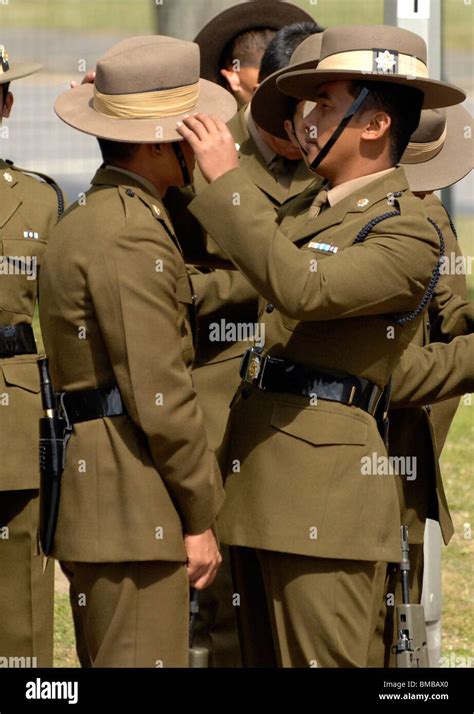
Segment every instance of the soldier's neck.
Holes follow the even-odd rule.
[[[318,173],[328,180],[329,184],[332,188],[352,180],[383,171],[393,167],[393,163],[387,158],[381,158],[374,160],[366,160],[345,165],[327,169],[321,170],[318,169]]]

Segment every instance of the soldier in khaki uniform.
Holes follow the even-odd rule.
[[[434,342],[451,340],[458,329],[452,302],[444,297],[448,288],[448,293],[466,297],[465,275],[456,271],[462,258],[454,228],[446,210],[432,191],[450,185],[464,177],[472,168],[472,156],[468,128],[472,126],[472,119],[468,112],[459,105],[445,110],[425,110],[400,163],[404,167],[410,187],[423,199],[427,213],[442,231],[445,243],[441,275],[428,311],[412,342],[421,346]],[[458,403],[458,398],[437,404],[416,409],[406,403],[404,408],[392,409],[389,414],[390,431],[389,452],[391,456],[414,459],[417,465],[416,479],[409,479],[402,475],[397,476],[402,523],[408,525],[411,550],[411,602],[420,601],[423,576],[423,545],[426,517],[439,521],[445,544],[451,539],[453,529],[439,467],[439,458],[447,433]],[[395,592],[397,601],[401,598],[398,564],[392,564],[370,661],[373,666],[395,665],[395,655],[390,656],[394,638],[394,606],[388,607],[388,620],[386,602],[390,593]],[[304,212],[304,202],[316,195],[319,188],[317,184],[285,209],[288,220],[282,222],[283,227],[294,216]],[[254,101],[254,111],[259,116],[268,100],[268,95]],[[299,116],[292,125],[300,126],[302,106],[298,105]],[[392,403],[397,404],[398,394],[392,389]],[[266,127],[273,127],[269,120]],[[385,649],[382,644],[382,636],[385,641]],[[298,142],[305,139],[299,135]]]
[[[421,409],[394,409],[389,413],[390,431],[389,453],[393,456],[414,458],[417,464],[417,478],[409,480],[402,476],[397,479],[401,508],[401,521],[409,526],[412,568],[410,573],[412,585],[411,601],[420,601],[423,575],[423,537],[427,514],[441,523],[446,544],[452,535],[452,526],[439,469],[438,459],[458,401],[457,399]],[[423,197],[427,213],[441,229],[445,240],[445,259],[450,263],[462,259],[451,219],[437,197],[428,192],[458,181],[471,170],[472,164],[469,134],[466,130],[472,123],[469,113],[459,105],[445,110],[425,110],[401,161],[411,188]],[[264,125],[267,130],[281,136],[287,135],[304,151],[304,134],[301,130],[304,101],[292,107],[275,92],[276,82],[281,73],[276,73],[261,86],[252,106],[253,113]],[[414,338],[413,344],[426,345],[431,341],[451,339],[457,329],[453,317],[453,306],[443,296],[446,287],[463,297],[467,294],[464,275],[443,270],[427,315]],[[372,649],[371,661],[376,667],[396,660],[389,655],[393,640],[393,621],[385,622],[386,600],[384,596],[381,617]],[[302,213],[307,196],[316,196],[320,185],[317,181],[301,198],[281,209],[280,215],[294,216]],[[296,55],[311,56],[310,41],[305,40],[291,59],[291,66],[304,69]],[[399,598],[398,566],[394,565],[387,583],[387,589],[395,589]],[[286,119],[290,109],[297,110],[294,120]],[[385,631],[385,657],[381,649],[382,635]],[[270,101],[274,110],[270,116],[265,110]],[[398,395],[393,392],[392,397],[395,403]],[[439,437],[435,440],[435,423]],[[392,607],[388,612],[392,618],[394,611]]]
[[[38,294],[38,273],[49,234],[63,208],[64,199],[60,190],[52,180],[41,175],[33,175],[16,167],[9,161],[0,160],[0,385],[0,432],[1,436],[0,503],[0,657],[4,666],[26,666],[51,667],[53,662],[53,617],[54,573],[53,560],[44,567],[38,539],[39,505],[38,420],[42,413],[37,362],[37,348],[32,326],[33,316]],[[9,117],[14,97],[9,91],[9,82],[36,73],[41,66],[10,62],[5,48],[0,46],[0,98],[3,118]]]
[[[224,87],[231,92],[241,106],[248,104],[259,81],[260,64],[265,51],[276,32],[285,26],[298,22],[313,22],[313,18],[299,6],[285,0],[251,0],[231,7],[217,14],[202,28],[194,40],[200,46],[201,64],[201,76]]]
[[[224,494],[214,454],[208,449],[204,425],[189,369],[193,360],[192,293],[180,247],[161,199],[169,186],[188,184],[192,177],[193,153],[175,131],[176,118],[205,107],[227,122],[235,111],[235,100],[220,87],[199,78],[199,51],[197,45],[164,36],[130,38],[112,47],[97,64],[95,85],[87,84],[60,95],[55,108],[61,119],[79,130],[98,136],[105,164],[95,175],[84,205],[74,204],[53,234],[43,266],[41,323],[55,387],[62,393],[61,404],[74,429],[68,445],[53,555],[63,562],[74,591],[81,599],[82,627],[92,666],[185,667],[188,661],[189,584],[199,590],[213,581],[220,559],[212,528]]]
[[[227,499],[218,522],[222,540],[233,545],[236,588],[241,597],[239,616],[246,664],[294,666],[367,666],[370,639],[382,598],[387,563],[399,559],[399,506],[394,477],[362,474],[362,459],[373,452],[387,456],[374,416],[380,397],[403,351],[415,334],[435,283],[440,248],[438,235],[428,220],[422,202],[410,193],[402,168],[394,168],[419,121],[420,109],[462,102],[462,90],[427,78],[425,43],[419,37],[402,29],[381,26],[338,27],[325,30],[318,69],[286,72],[277,86],[292,96],[319,102],[305,119],[308,132],[314,125],[318,132],[306,142],[312,164],[328,181],[327,189],[307,204],[306,222],[294,219],[289,241],[273,222],[273,215],[238,167],[230,136],[220,122],[204,116],[186,118],[178,130],[193,146],[203,174],[212,183],[193,202],[189,208],[263,297],[260,314],[266,328],[265,354],[251,353],[243,373],[245,382],[231,409],[224,460]],[[238,208],[229,199],[236,191],[241,196]],[[387,195],[395,195],[395,204],[387,206]]]

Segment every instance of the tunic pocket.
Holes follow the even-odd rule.
[[[47,242],[37,239],[6,237],[0,240],[0,309],[16,314],[32,316],[34,311],[37,295],[38,275],[42,257]]]

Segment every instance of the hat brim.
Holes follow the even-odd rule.
[[[37,63],[33,64],[27,63],[9,63],[9,68],[7,71],[0,74],[0,84],[5,84],[18,79],[34,74],[42,69],[42,65]]]
[[[288,71],[288,66],[275,72],[262,82],[251,99],[250,107],[252,116],[256,124],[274,136],[287,140],[289,139],[284,127],[284,122],[289,116],[292,98],[278,90],[277,83],[278,78]],[[293,65],[292,69],[297,70],[316,68],[318,61],[314,60]]]
[[[227,123],[237,111],[237,105],[232,95],[224,89],[209,81],[199,79],[199,100],[197,105],[189,112],[174,115],[170,117],[160,117],[143,119],[115,118],[96,111],[93,106],[93,84],[85,84],[63,93],[57,98],[54,108],[57,115],[68,125],[84,133],[102,138],[120,142],[141,143],[153,143],[181,141],[183,137],[176,131],[176,123],[188,114],[198,112],[215,115]]]
[[[438,190],[454,184],[469,174],[473,167],[472,152],[472,116],[463,106],[454,106],[446,109],[447,132],[445,141],[439,153],[431,159],[422,163],[415,164],[400,162],[406,175],[411,190],[421,192]],[[466,132],[466,127],[471,127],[471,132]]]
[[[288,71],[276,81],[279,90],[293,97],[315,101],[318,87],[322,84],[335,81],[360,81],[369,83],[373,82],[402,85],[421,90],[424,94],[423,109],[443,108],[461,103],[466,97],[464,91],[453,85],[441,81],[419,77],[411,78],[404,75],[369,73],[358,70],[312,70]]]
[[[225,49],[232,40],[241,33],[260,28],[267,28],[277,31],[289,24],[308,21],[315,22],[313,17],[301,8],[282,0],[253,0],[232,7],[218,14],[203,27],[194,40],[199,46],[201,54],[201,77],[224,86],[224,80],[220,72],[220,60]]]

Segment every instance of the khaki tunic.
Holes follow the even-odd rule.
[[[276,224],[271,231],[272,212],[240,169],[235,169],[210,185],[191,203],[190,210],[263,297],[259,319],[265,324],[266,352],[298,363],[365,377],[383,388],[421,323],[421,315],[402,327],[394,324],[392,313],[409,313],[419,306],[439,257],[439,238],[427,219],[423,203],[409,192],[403,170],[397,169],[347,197],[312,221],[307,221],[305,215],[315,195],[308,189],[287,210],[280,230]],[[361,409],[322,400],[314,407],[305,398],[287,394],[265,393],[255,390],[248,399],[238,398],[232,408],[223,463],[226,470],[226,503],[219,520],[219,531],[224,543],[329,558],[391,561],[399,559],[399,510],[395,477],[366,476],[361,473],[361,458],[386,452],[373,418]],[[388,218],[373,228],[364,244],[351,245],[368,221],[397,207],[402,215]],[[339,250],[330,254],[310,243],[330,243]],[[401,192],[394,206],[387,206],[387,194]],[[237,191],[241,199],[237,208],[229,198]]]
[[[190,372],[194,351],[191,325],[192,295],[186,268],[162,202],[135,180],[111,169],[100,169],[95,176],[84,207],[73,206],[53,232],[41,275],[41,323],[55,389],[70,391],[118,385],[128,414],[76,424],[68,447],[54,551],[55,558],[74,562],[186,561],[182,533],[201,533],[212,525],[223,500],[223,490],[215,457],[207,445],[202,414],[198,404]]]

